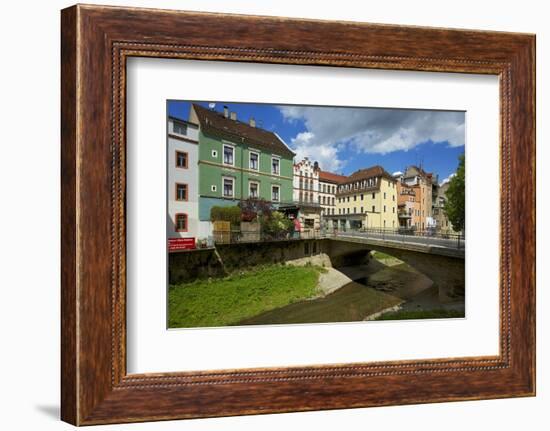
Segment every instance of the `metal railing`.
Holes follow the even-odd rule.
[[[245,230],[213,231],[213,240],[215,244],[235,244],[301,240],[310,239],[318,239],[351,236],[357,236],[365,238],[380,239],[384,241],[412,242],[418,244],[440,246],[459,249],[464,249],[465,245],[465,238],[463,233],[455,233],[439,232],[432,230],[416,230],[401,228],[366,228],[356,229],[348,228],[344,229],[328,228],[315,229],[311,228],[298,231],[268,232],[257,230]]]
[[[255,243],[262,242],[284,241],[288,241],[310,239],[320,239],[326,237],[325,233],[318,229],[305,229],[301,231],[266,232],[255,230],[250,231],[244,230],[218,231],[213,231],[213,237],[214,243],[219,244]]]
[[[344,229],[335,229],[333,235],[337,236],[354,235],[370,238],[399,241],[404,242],[412,242],[429,245],[437,245],[456,248],[463,249],[465,245],[465,235],[461,232],[443,232],[432,229],[418,230],[410,228],[361,228],[357,229],[349,228]]]

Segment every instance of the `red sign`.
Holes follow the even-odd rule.
[[[196,242],[194,237],[190,238],[172,238],[168,239],[168,251],[190,250],[196,248]]]

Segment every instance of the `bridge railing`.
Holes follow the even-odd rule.
[[[310,239],[317,239],[326,238],[326,232],[320,229],[304,229],[300,231],[280,232],[267,232],[256,230],[234,229],[229,231],[213,231],[213,237],[214,243],[219,244],[255,243],[262,242],[284,241],[288,241]]]
[[[334,236],[343,235],[359,235],[365,237],[371,237],[386,240],[395,240],[405,242],[412,240],[415,242],[435,245],[439,244],[459,249],[465,248],[465,235],[461,232],[443,232],[430,229],[423,230],[419,230],[403,228],[361,228],[359,229],[340,229],[332,231]]]

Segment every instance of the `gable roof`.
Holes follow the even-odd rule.
[[[347,178],[346,176],[332,173],[330,172],[320,170],[319,173],[319,181],[329,182],[337,184],[344,182]]]
[[[396,182],[398,181],[393,177],[379,165],[374,166],[356,171],[349,176],[347,178],[343,183],[351,183],[375,177],[385,177],[391,181]]]
[[[202,130],[206,134],[212,135],[230,140],[236,140],[269,152],[286,157],[293,158],[295,154],[275,133],[258,127],[252,127],[247,123],[225,117],[222,113],[205,108],[197,104],[193,104],[192,106],[196,114]]]

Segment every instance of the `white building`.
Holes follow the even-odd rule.
[[[303,202],[308,203],[313,202],[318,203],[319,179],[319,170],[317,165],[309,160],[307,156],[301,161],[294,164],[293,189],[293,201],[301,203]]]
[[[168,203],[167,234],[169,239],[180,238],[187,238],[197,240],[198,234],[198,201],[199,197],[198,182],[198,125],[169,116],[167,133],[168,169],[167,199]]]
[[[294,164],[293,187],[293,199],[299,210],[299,218],[303,230],[320,230],[320,216],[321,208],[319,202],[319,168],[317,162],[311,162],[307,156],[303,160]]]
[[[337,227],[329,222],[331,220],[335,220],[334,217],[329,217],[336,215],[336,196],[338,184],[346,180],[345,176],[332,173],[320,170],[319,173],[319,202],[321,206],[321,211],[322,225],[327,228]]]

